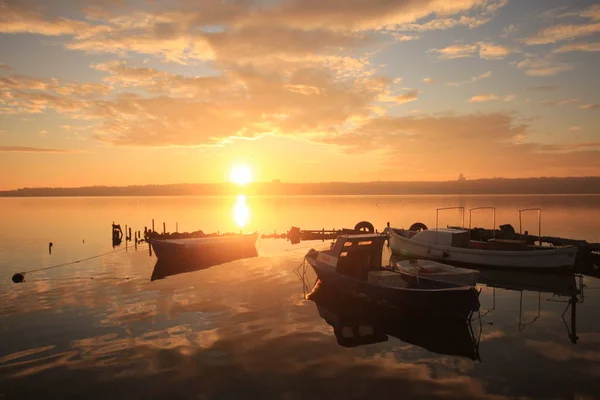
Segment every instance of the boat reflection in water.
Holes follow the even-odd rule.
[[[496,289],[519,292],[519,307],[518,330],[523,330],[540,319],[543,302],[558,302],[565,303],[565,308],[561,316],[571,342],[576,343],[578,339],[576,320],[576,305],[584,302],[584,293],[583,274],[568,271],[540,272],[532,270],[511,270],[499,268],[488,268],[484,267],[478,268],[470,266],[479,272],[476,279],[478,286],[484,285],[491,289],[491,308],[480,307],[480,315],[472,317],[474,321],[479,318],[486,320],[492,317],[497,306],[496,299]],[[532,292],[538,294],[537,305],[537,313],[531,320],[523,321],[523,292]],[[410,260],[410,257],[404,257],[392,254],[390,258],[390,265],[394,265],[397,261]]]
[[[481,269],[478,282],[492,289],[492,306],[489,310],[481,311],[481,317],[485,317],[496,310],[496,288],[501,289],[520,292],[518,328],[523,331],[528,325],[536,322],[541,316],[542,299],[544,293],[546,302],[561,302],[566,304],[565,308],[561,316],[570,339],[572,343],[577,343],[576,306],[584,301],[584,291],[583,276],[572,272],[552,273],[539,273],[524,271],[511,271],[491,269]],[[538,292],[537,313],[530,321],[523,321],[523,291]]]
[[[364,302],[334,290],[328,287],[318,280],[312,290],[306,297],[316,304],[320,315],[328,324],[332,326],[337,340],[340,345],[346,347],[353,347],[387,341],[390,336],[397,338],[404,342],[418,346],[434,353],[467,357],[473,360],[479,360],[478,343],[469,320],[439,321],[428,318],[419,319],[411,318],[403,318],[401,314]]]
[[[258,253],[257,249],[252,246],[242,246],[240,247],[234,247],[227,249],[221,249],[221,251],[212,251],[204,256],[193,261],[188,261],[180,259],[159,259],[155,265],[151,277],[151,281],[164,278],[171,275],[202,270],[218,265],[242,259],[257,257]]]

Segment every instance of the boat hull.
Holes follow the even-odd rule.
[[[159,240],[153,239],[149,241],[158,260],[162,262],[180,262],[191,263],[198,262],[202,263],[216,259],[222,259],[224,254],[228,254],[232,259],[243,258],[245,254],[252,254],[256,252],[256,241],[258,237],[258,232],[250,234],[186,239],[164,240]]]
[[[332,288],[365,301],[395,310],[404,315],[408,315],[412,317],[446,319],[468,318],[472,312],[479,309],[478,293],[474,288],[464,287],[447,286],[443,289],[416,289],[385,287],[343,275],[337,272],[335,268],[316,259],[307,257],[306,259],[312,267],[322,283]]]
[[[508,251],[475,249],[432,244],[403,237],[390,229],[388,233],[388,240],[389,246],[393,253],[405,256],[428,259],[442,262],[486,267],[544,269],[570,268],[575,265],[577,248],[572,246],[558,248],[520,251]]]

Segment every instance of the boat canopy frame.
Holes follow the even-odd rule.
[[[540,208],[528,208],[526,209],[522,209],[518,211],[519,215],[519,233],[522,237],[523,233],[522,228],[522,213],[532,211],[537,211],[538,223],[538,230],[539,246],[542,246],[541,225],[541,213],[542,209]]]
[[[496,236],[496,208],[492,206],[480,206],[482,207],[477,207],[469,209],[469,236],[471,235],[472,225],[472,213],[473,211],[486,209],[492,210],[493,220],[493,228],[492,230],[494,239]]]
[[[465,208],[462,206],[456,206],[454,207],[449,207],[437,208],[436,211],[436,229],[435,242],[436,246],[438,243],[438,239],[439,217],[439,212],[442,211],[448,210],[457,209],[461,210],[461,214],[462,220],[461,227],[464,231],[465,221]]]

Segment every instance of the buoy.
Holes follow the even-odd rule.
[[[25,278],[23,273],[15,273],[12,277],[12,281],[15,283],[20,283],[24,281],[24,277]]]

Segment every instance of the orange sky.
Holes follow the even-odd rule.
[[[600,168],[600,85],[595,68],[600,64],[600,7],[592,1],[430,0],[419,1],[299,0],[254,1],[184,0],[165,2],[84,0],[80,1],[0,0],[0,169],[0,189],[41,186],[120,185],[226,181],[233,164],[249,164],[256,180],[309,181],[437,180],[456,179],[461,172],[468,178],[599,175]]]

